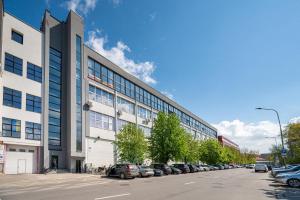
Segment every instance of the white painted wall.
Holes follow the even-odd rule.
[[[90,162],[92,165],[92,167],[100,167],[104,165],[107,167],[110,165],[114,164],[114,150],[112,142],[99,140],[92,138],[86,138],[86,162],[89,166]]]
[[[37,173],[37,148],[35,147],[26,146],[14,145],[7,145],[5,155],[5,163],[4,170],[5,174],[17,174],[18,170],[18,160],[25,160],[25,165],[26,163],[25,169],[25,173]],[[9,151],[9,149],[13,149],[17,150],[15,152],[11,151]],[[25,152],[20,152],[20,148],[25,150]],[[33,150],[35,152],[29,152],[29,150]]]
[[[0,77],[0,123],[2,127],[2,117],[11,118],[21,120],[21,138],[19,139],[16,138],[0,137],[0,140],[2,140],[6,143],[13,144],[26,145],[41,146],[41,141],[25,140],[25,121],[28,121],[37,123],[41,123],[42,114],[26,111],[26,93],[28,93],[37,96],[42,96],[42,84],[31,80],[27,78],[27,62],[29,62],[42,67],[42,40],[43,36],[42,33],[5,12],[3,20],[3,50],[2,54],[3,72],[2,77]],[[11,107],[3,106],[3,87],[6,87],[18,90],[22,92],[22,108],[20,109],[13,108]],[[13,73],[4,70],[5,58],[5,52],[9,53],[22,59],[23,59],[23,75],[22,77]],[[11,31],[14,30],[23,34],[23,45],[11,40]]]

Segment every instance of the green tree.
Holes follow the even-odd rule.
[[[185,142],[185,149],[183,161],[186,163],[195,163],[199,161],[199,141],[194,139],[192,135],[188,133],[186,133]]]
[[[150,155],[154,161],[162,163],[166,163],[170,160],[176,160],[174,161],[181,160],[186,150],[185,135],[185,130],[180,126],[180,122],[175,114],[167,114],[159,111],[157,118],[154,122],[152,133],[149,139],[150,149]]]
[[[121,131],[117,134],[115,143],[117,147],[118,153],[120,157],[122,162],[138,163],[142,163],[144,161],[147,151],[147,142],[144,135],[143,131],[134,124],[128,124],[123,127]]]
[[[221,163],[224,161],[223,148],[216,139],[209,139],[207,140],[201,141],[199,149],[199,157],[201,161],[206,163],[209,164],[214,164]]]
[[[287,126],[284,131],[284,136],[286,139],[288,148],[287,161],[289,163],[300,163],[300,123],[294,123],[287,125]]]
[[[270,152],[271,152],[268,158],[269,161],[271,161],[276,164],[279,162],[280,165],[284,165],[284,161],[281,155],[282,145],[280,145],[277,147],[276,145],[272,145],[271,149],[270,147]]]

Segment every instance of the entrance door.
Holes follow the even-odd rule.
[[[56,155],[52,155],[51,158],[51,169],[58,169],[58,156]]]
[[[24,159],[18,159],[17,172],[19,174],[27,173],[26,172],[26,160]]]
[[[81,173],[81,171],[82,165],[81,167],[82,163],[81,160],[76,160],[76,173]]]

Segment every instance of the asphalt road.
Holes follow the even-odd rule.
[[[268,174],[264,173],[255,173],[251,170],[247,169],[231,169],[226,170],[196,173],[192,174],[172,175],[160,177],[146,178],[137,178],[133,180],[123,180],[108,178],[100,178],[99,176],[83,174],[47,175],[22,175],[8,176],[4,175],[0,176],[0,199],[3,200],[49,200],[61,200],[99,200],[103,199],[122,200],[135,200],[139,199],[144,200],[185,200],[194,199],[217,200],[246,200],[277,199],[300,199],[300,190],[290,189],[286,187],[273,183]]]

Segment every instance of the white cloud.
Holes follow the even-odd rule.
[[[152,75],[156,67],[153,62],[149,61],[141,62],[137,62],[131,59],[127,58],[125,54],[131,51],[129,47],[127,45],[120,41],[117,42],[116,46],[113,47],[109,49],[105,48],[105,44],[107,43],[107,38],[101,36],[101,31],[97,30],[95,31],[89,31],[88,36],[88,40],[86,43],[87,45],[105,57],[124,69],[126,71],[140,79],[145,82],[151,84],[155,84],[156,80],[152,77]]]
[[[95,10],[96,4],[98,0],[69,0],[62,4],[62,6],[67,8],[68,10],[72,10],[77,13],[87,15],[89,11]]]
[[[161,91],[161,93],[168,97],[168,98],[173,100],[174,99],[174,95],[167,91]]]
[[[232,121],[222,121],[217,124],[213,124],[218,130],[218,134],[226,136],[233,141],[239,145],[241,149],[246,148],[250,150],[254,150],[263,153],[269,152],[271,145],[275,144],[275,140],[271,138],[265,138],[268,137],[277,137],[278,144],[280,141],[278,124],[268,121],[261,121],[257,123],[246,123],[241,121],[237,119]]]
[[[289,123],[300,123],[300,117],[295,117],[291,119],[290,118]]]

